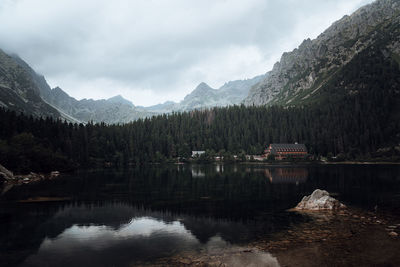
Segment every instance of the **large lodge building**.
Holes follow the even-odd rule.
[[[271,155],[275,156],[275,159],[280,160],[281,160],[289,158],[303,158],[307,156],[307,149],[305,145],[296,143],[294,144],[269,144],[264,151],[264,156],[267,157]]]

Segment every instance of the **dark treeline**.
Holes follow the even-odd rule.
[[[36,119],[4,110],[0,110],[0,162],[14,170],[25,172],[32,170],[39,171],[47,171],[51,169],[63,169],[78,163],[82,166],[107,162],[118,165],[135,164],[161,161],[167,158],[189,157],[192,150],[211,150],[217,152],[222,150],[237,153],[260,154],[267,143],[289,143],[298,142],[305,143],[312,155],[344,154],[346,159],[351,159],[368,156],[379,148],[395,144],[399,138],[394,135],[399,129],[399,122],[392,120],[389,106],[383,105],[378,108],[372,108],[353,99],[348,99],[349,103],[344,103],[339,107],[335,105],[313,108],[251,107],[238,106],[160,116],[137,121],[124,125],[86,124],[73,124],[51,119]]]
[[[292,143],[297,142],[306,144],[310,154],[317,156],[339,155],[343,159],[362,159],[374,157],[385,157],[390,160],[398,159],[400,135],[400,75],[399,62],[384,56],[380,51],[372,49],[361,53],[334,75],[312,97],[305,107],[253,107],[237,106],[156,116],[152,118],[139,120],[125,125],[87,124],[74,124],[51,119],[35,118],[0,109],[0,163],[13,170],[21,172],[36,171],[62,170],[72,166],[92,166],[96,163],[103,164],[107,162],[118,165],[137,164],[149,162],[157,162],[178,157],[188,158],[193,150],[206,150],[218,152],[257,154],[262,153],[264,146],[270,143]]]

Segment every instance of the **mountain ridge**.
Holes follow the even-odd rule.
[[[34,88],[36,94],[40,96],[44,102],[52,108],[56,109],[62,118],[72,122],[81,122],[85,123],[90,121],[97,122],[104,122],[109,124],[122,123],[126,123],[137,119],[149,117],[159,114],[175,112],[179,112],[216,107],[221,107],[240,104],[247,95],[251,87],[262,79],[265,75],[260,75],[250,79],[230,81],[217,89],[212,88],[204,82],[200,83],[192,92],[185,96],[183,100],[177,103],[171,101],[147,107],[139,106],[135,106],[133,103],[119,95],[106,99],[92,100],[94,99],[84,99],[78,100],[72,97],[62,89],[60,87],[50,88],[44,76],[38,73],[16,54],[11,54],[11,58],[15,60],[16,64],[23,68],[35,85]]]
[[[244,102],[247,105],[272,105],[276,104],[283,105],[302,104],[305,99],[312,97],[313,94],[321,88],[334,73],[351,61],[354,56],[372,45],[376,34],[376,28],[382,23],[387,22],[398,21],[400,9],[400,5],[398,0],[379,0],[368,5],[362,7],[349,16],[345,16],[341,19],[335,22],[314,40],[307,39],[302,42],[299,47],[290,52],[284,52],[280,60],[275,64],[267,77],[256,86],[251,89]],[[394,36],[393,42],[391,50],[398,55],[399,49],[398,36]]]
[[[145,109],[152,111],[163,113],[169,113],[174,111],[178,112],[215,107],[222,107],[236,105],[240,105],[248,94],[250,88],[262,80],[266,76],[264,75],[259,75],[249,79],[229,81],[217,89],[212,88],[205,82],[200,83],[192,92],[185,96],[183,100],[178,103],[170,101],[148,107],[142,107]]]
[[[91,121],[100,123],[103,122],[108,124],[125,123],[141,118],[150,116],[155,114],[150,112],[138,110],[130,101],[125,99],[119,95],[106,99],[97,100],[87,99],[78,100],[72,97],[59,87],[51,89],[44,76],[39,74],[34,70],[22,59],[17,54],[12,54],[10,58],[14,59],[16,64],[20,66],[28,74],[35,85],[32,88],[44,102],[54,109],[56,109],[62,118],[72,122],[81,122],[85,123]],[[49,116],[55,117],[50,114]]]
[[[30,72],[18,64],[12,56],[10,56],[0,49],[0,106],[12,110],[39,117],[47,117],[47,116],[59,119],[63,118],[62,114],[58,112],[55,108],[50,105],[43,100],[40,95],[40,90],[36,81],[32,78]]]
[[[248,106],[259,105],[301,106],[316,103],[323,99],[335,96],[339,91],[346,97],[362,92],[362,87],[368,86],[357,78],[340,81],[338,77],[344,77],[343,70],[355,72],[362,76],[364,72],[373,75],[363,66],[356,67],[360,55],[372,57],[377,62],[388,69],[392,68],[392,62],[396,62],[400,65],[400,0],[379,0],[362,7],[349,16],[347,15],[334,23],[314,39],[306,39],[293,51],[283,53],[280,59],[268,73],[250,79],[231,81],[216,89],[203,82],[201,83],[179,103],[170,101],[148,107],[137,106],[119,95],[106,99],[97,100],[89,99],[77,100],[58,87],[51,89],[44,76],[37,73],[23,60],[16,54],[8,55],[0,50],[0,106],[38,116],[50,116],[76,122],[85,122],[126,123],[140,118],[144,118],[159,114],[244,104]],[[351,65],[358,69],[352,70],[345,67]],[[393,81],[391,86],[396,86],[397,81]],[[342,86],[347,90],[341,91]]]

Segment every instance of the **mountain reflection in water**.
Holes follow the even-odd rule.
[[[171,254],[184,249],[196,249],[199,245],[199,241],[187,230],[182,222],[178,221],[164,221],[158,218],[146,216],[134,217],[127,223],[116,227],[104,225],[97,225],[93,224],[87,225],[76,223],[66,229],[55,238],[48,238],[47,236],[41,244],[37,253],[27,258],[23,265],[30,266],[45,266],[45,264],[50,262],[55,266],[124,266],[139,260],[147,260],[154,258],[171,255]],[[80,207],[78,213],[80,218],[80,214],[84,209],[88,213],[101,213],[107,210],[106,213],[111,215],[112,211],[117,213],[129,209],[133,213],[147,213],[144,211],[139,211],[123,205],[113,205],[104,207],[86,208]],[[56,215],[60,219],[64,216],[70,216],[74,214],[74,209],[67,209],[66,213],[61,212]],[[78,222],[79,218],[67,218],[69,220]],[[149,215],[158,215],[149,213]]]
[[[56,230],[60,233],[53,237],[45,236],[39,247],[37,252],[30,256],[23,262],[22,266],[45,266],[49,263],[54,266],[125,266],[140,261],[146,261],[162,257],[170,256],[183,251],[197,251],[210,248],[217,249],[223,249],[228,247],[232,244],[254,239],[257,232],[261,233],[264,227],[273,221],[269,220],[261,224],[254,223],[249,225],[244,222],[204,217],[195,217],[182,214],[174,214],[167,212],[152,211],[148,209],[138,208],[122,203],[116,203],[98,206],[94,205],[66,206],[55,213],[41,228]],[[274,228],[273,223],[269,226]]]
[[[188,250],[194,252],[233,246],[240,246],[261,237],[266,238],[293,225],[309,220],[307,216],[285,211],[297,204],[302,197],[319,187],[333,193],[346,204],[371,210],[376,204],[391,211],[399,210],[400,202],[398,193],[400,189],[399,166],[326,166],[284,167],[233,165],[193,165],[173,166],[150,166],[125,170],[103,170],[87,171],[44,183],[13,188],[0,198],[0,266],[127,266],[140,261],[150,261]],[[33,197],[55,197],[72,199],[64,202],[22,203],[17,202]]]

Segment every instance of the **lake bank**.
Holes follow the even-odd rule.
[[[273,162],[243,162],[238,164],[249,165],[255,165],[276,166],[285,166],[302,165],[306,166],[313,165],[400,165],[400,162],[382,162],[376,161],[372,162],[360,161],[349,161],[337,162],[319,161],[305,162],[307,161],[301,162],[303,161],[285,162],[280,162],[277,161]]]
[[[284,231],[268,236],[260,236],[258,240],[242,246],[232,246],[228,245],[224,248],[210,249],[195,253],[188,252],[180,254],[151,263],[139,263],[139,266],[250,266],[382,266],[400,266],[400,256],[398,252],[400,248],[400,218],[395,218],[385,215],[353,209],[348,209],[340,212],[307,212],[312,220],[291,227]]]
[[[399,218],[393,218],[359,210],[350,209],[346,211],[337,213],[310,213],[313,219],[309,222],[294,226],[293,228],[275,235],[274,240],[270,241],[261,240],[250,245],[259,249],[268,251],[277,258],[281,266],[400,266],[400,256],[398,252],[400,249],[400,241],[399,237],[400,229],[400,222]]]
[[[26,184],[33,184],[48,180],[52,180],[60,176],[60,171],[53,171],[47,174],[30,172],[29,174],[22,174],[16,175],[11,171],[6,168],[0,164],[0,176],[1,180],[0,187],[0,195],[4,194],[12,188],[18,186]]]

